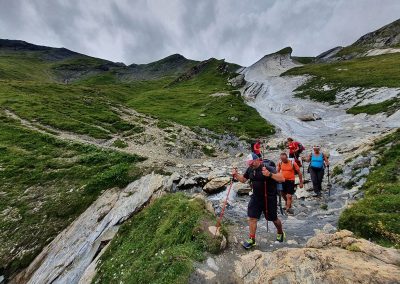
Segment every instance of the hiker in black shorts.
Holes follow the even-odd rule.
[[[276,170],[272,168],[267,169],[263,164],[263,160],[253,153],[252,153],[247,156],[246,160],[248,167],[244,175],[240,175],[235,168],[232,173],[235,179],[243,183],[250,179],[252,184],[253,190],[248,206],[248,218],[250,234],[248,240],[243,242],[243,246],[247,249],[256,246],[255,237],[257,226],[257,222],[263,212],[267,220],[273,222],[277,230],[277,236],[276,241],[283,242],[285,238],[285,234],[283,231],[281,222],[277,216],[277,182],[284,182],[284,179],[281,173],[276,173]]]

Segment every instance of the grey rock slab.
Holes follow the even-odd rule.
[[[116,232],[119,225],[135,213],[134,212],[140,208],[157,192],[161,192],[167,183],[168,177],[155,174],[151,174],[133,182],[123,189],[113,189],[107,190],[83,213],[69,226],[62,232],[47,246],[43,250],[26,269],[17,276],[17,282],[24,283],[78,283],[85,271],[91,263],[100,246],[101,242],[110,240]]]

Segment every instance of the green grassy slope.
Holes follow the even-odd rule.
[[[400,74],[398,66],[400,66],[400,53],[368,57],[329,63],[316,63],[294,68],[289,70],[281,75],[303,75],[308,74],[313,76],[312,79],[297,89],[299,97],[307,97],[319,101],[334,102],[336,93],[346,88],[353,87],[371,88],[376,87],[400,87]],[[325,91],[321,88],[325,85],[331,86],[331,90]]]
[[[156,72],[158,77],[148,80],[128,80],[129,67],[119,67],[115,64],[99,59],[78,55],[58,60],[44,60],[44,51],[1,51],[0,53],[0,108],[7,108],[24,118],[52,126],[59,129],[89,135],[95,138],[109,138],[113,133],[117,133],[130,127],[115,114],[112,108],[121,105],[127,106],[162,119],[171,120],[192,127],[204,127],[219,133],[229,132],[239,136],[244,135],[250,137],[265,136],[274,132],[273,127],[263,120],[255,110],[245,105],[240,96],[234,95],[223,97],[210,97],[209,95],[216,92],[230,92],[234,89],[226,84],[228,77],[235,75],[231,71],[235,66],[216,59],[210,60],[201,70],[189,79],[172,84],[176,77],[174,72],[166,71],[168,64],[191,67],[195,61],[179,64],[174,61],[182,62],[182,57],[175,55],[141,68],[147,72]],[[75,78],[68,84],[59,83],[60,78]],[[237,122],[232,120],[231,117],[239,118]],[[218,69],[225,65],[226,70]],[[200,117],[201,112],[207,115]]]
[[[379,161],[380,166],[376,167],[369,175],[365,184],[362,189],[365,193],[365,197],[357,202],[351,207],[345,210],[340,217],[338,226],[342,229],[348,229],[354,232],[358,236],[371,239],[383,245],[400,248],[400,151],[400,131],[398,131],[375,144],[375,150],[379,151],[382,155]]]
[[[400,109],[400,98],[392,98],[394,99],[387,100],[380,103],[364,105],[360,106],[355,106],[347,110],[347,113],[356,114],[362,113],[366,113],[371,115],[376,114],[383,112],[386,112],[388,116],[394,113],[399,109]]]
[[[0,112],[0,220],[0,269],[5,270],[7,274],[24,267],[40,252],[42,248],[91,204],[103,190],[117,186],[122,187],[137,178],[140,173],[135,164],[143,159],[135,156],[109,151],[104,151],[92,146],[86,146],[64,142],[49,136],[27,129],[14,120],[8,118]]]
[[[182,194],[169,194],[158,199],[152,204],[136,215],[121,227],[117,235],[112,241],[111,245],[100,259],[98,270],[94,283],[186,283],[193,269],[192,262],[203,260],[205,251],[218,252],[219,248],[218,238],[214,238],[204,232],[208,225],[215,225],[215,219],[205,208],[204,201],[199,199],[190,200]]]
[[[203,127],[221,133],[227,131],[235,134],[239,136],[244,135],[251,137],[266,136],[274,133],[274,128],[263,120],[255,111],[244,103],[240,95],[234,92],[232,88],[226,84],[228,78],[231,73],[222,73],[217,69],[224,62],[220,60],[211,60],[201,72],[192,78],[186,81],[182,81],[168,86],[168,80],[152,82],[154,88],[143,91],[138,90],[134,96],[130,96],[127,103],[128,105],[141,112],[156,116],[163,119],[175,121],[181,124],[193,127]],[[228,96],[212,97],[210,95],[218,92],[225,92],[229,94]],[[238,121],[231,120],[232,117],[238,118]],[[199,116],[202,114],[206,116]]]

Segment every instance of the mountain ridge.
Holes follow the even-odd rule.
[[[363,35],[350,45],[345,47],[339,46],[328,50],[316,56],[317,61],[324,62],[347,60],[361,57],[391,53],[395,53],[400,52],[400,18],[390,23],[373,31]]]

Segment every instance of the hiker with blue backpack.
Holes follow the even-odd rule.
[[[306,156],[303,160],[307,161],[305,162],[310,162],[309,171],[311,178],[313,186],[314,193],[314,197],[318,197],[321,196],[322,187],[322,183],[324,175],[324,170],[326,166],[329,167],[329,161],[325,154],[321,152],[321,147],[317,145],[313,145],[313,151],[310,155]]]
[[[247,211],[249,227],[249,239],[243,242],[242,244],[245,249],[250,249],[256,245],[255,236],[257,227],[257,223],[262,213],[263,213],[267,221],[272,221],[277,229],[277,235],[276,240],[279,242],[283,242],[285,238],[285,234],[283,230],[281,221],[277,216],[277,183],[286,181],[281,173],[277,173],[275,165],[272,161],[259,158],[256,154],[252,153],[246,157],[246,163],[248,167],[246,171],[243,175],[239,174],[236,168],[232,172],[233,177],[238,181],[244,183],[250,180],[252,185],[253,191],[248,206],[248,211]]]

